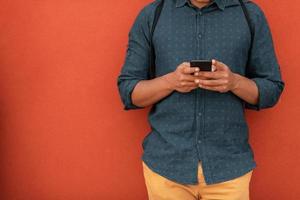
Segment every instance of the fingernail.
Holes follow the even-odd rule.
[[[212,65],[212,71],[214,72],[216,70],[216,66],[214,65]]]
[[[201,81],[198,79],[196,79],[195,82],[198,83]]]
[[[196,76],[198,76],[200,74],[197,72],[193,74]]]
[[[199,70],[199,68],[195,68],[195,71],[198,72]]]

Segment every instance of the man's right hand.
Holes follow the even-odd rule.
[[[169,87],[171,90],[175,90],[179,92],[185,93],[189,92],[194,89],[198,88],[198,84],[194,81],[197,79],[199,79],[197,76],[193,75],[195,72],[199,72],[199,68],[195,67],[190,67],[190,63],[188,62],[184,62],[178,66],[176,70],[170,73],[165,76],[165,80],[169,83]]]
[[[152,105],[167,96],[175,90],[179,92],[186,93],[190,91],[199,87],[199,84],[195,80],[199,79],[199,76],[193,74],[196,72],[197,73],[200,71],[199,68],[190,67],[190,63],[186,62],[180,64],[175,71],[169,73],[162,76],[159,76],[153,79],[149,80],[142,80],[137,83],[132,93],[132,103],[137,106],[144,107]]]

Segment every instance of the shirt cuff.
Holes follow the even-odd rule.
[[[245,102],[245,108],[250,110],[254,110],[258,111],[262,109],[263,103],[263,95],[264,93],[263,80],[259,78],[252,78],[254,79],[250,79],[254,81],[258,89],[258,100],[257,104],[251,104],[247,102]]]
[[[140,80],[130,80],[130,82],[129,81],[128,79],[128,81],[129,83],[126,86],[126,95],[124,99],[124,110],[141,109],[145,107],[140,107],[133,104],[132,101],[132,97],[131,97],[133,90],[134,89],[136,85]]]

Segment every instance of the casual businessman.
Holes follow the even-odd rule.
[[[128,47],[125,61],[118,79],[119,92],[126,109],[140,109],[152,105],[148,118],[152,131],[144,138],[143,145],[144,152],[142,156],[145,181],[150,200],[192,200],[196,199],[209,200],[249,200],[249,184],[253,170],[256,166],[252,149],[248,141],[248,127],[244,114],[244,109],[260,110],[274,106],[278,101],[284,87],[279,66],[274,49],[271,32],[264,13],[258,5],[251,1],[243,0],[249,14],[254,30],[252,48],[250,48],[251,36],[248,25],[238,0],[166,0],[153,36],[153,41],[156,57],[156,78],[149,80],[149,36],[156,7],[161,0],[156,0],[142,9],[138,15],[130,31]],[[195,67],[191,67],[189,61],[196,59],[204,59],[213,61],[214,72],[204,72]]]

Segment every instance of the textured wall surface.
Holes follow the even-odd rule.
[[[112,1],[88,0],[0,0],[0,200],[142,200],[147,198],[142,171],[142,164],[140,158],[142,151],[141,142],[149,129],[146,118],[148,109],[128,112],[123,111],[116,84],[116,77],[124,60],[129,29],[137,13],[150,0]],[[275,0],[271,1],[255,0],[265,12],[271,28],[278,57],[286,84],[286,88],[278,105],[274,108],[258,112],[247,110],[247,118],[250,125],[250,139],[258,166],[253,174],[251,185],[252,200],[299,200],[300,173],[298,169],[300,153],[299,144],[300,87],[299,70],[299,43],[300,25],[299,2],[294,0],[292,5],[287,1]]]

